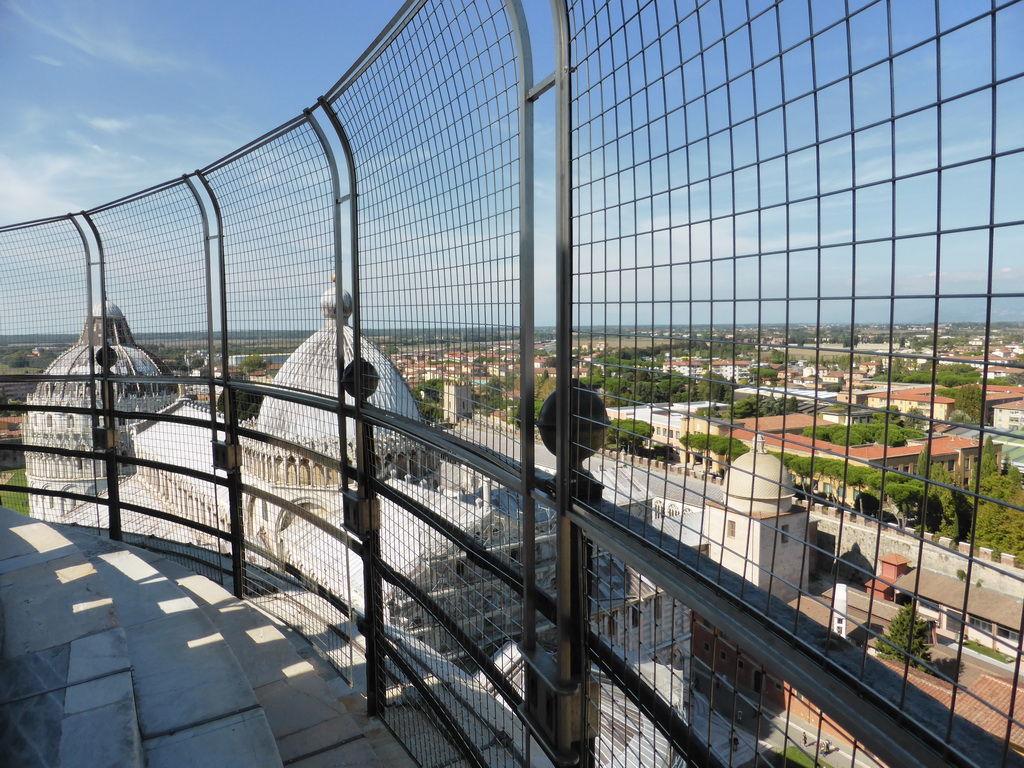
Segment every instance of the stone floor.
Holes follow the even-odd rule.
[[[363,694],[342,685],[297,634],[215,584],[156,554],[32,520],[0,507],[0,740],[5,764],[21,766],[217,766],[295,766],[299,768],[338,766],[414,766],[413,761],[379,722],[366,716]]]

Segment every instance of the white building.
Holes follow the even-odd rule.
[[[705,507],[702,532],[710,558],[750,582],[787,602],[793,600],[807,586],[809,559],[804,552],[808,535],[808,510],[794,504],[794,492],[789,472],[779,459],[759,447],[733,461],[725,479],[723,504],[719,505],[709,501]]]
[[[103,408],[101,386],[88,383],[87,378],[102,373],[95,354],[106,346],[114,360],[109,373],[119,377],[170,376],[170,371],[157,357],[136,343],[122,310],[111,301],[106,301],[106,324],[100,303],[93,307],[75,344],[59,356],[46,370],[45,375],[64,378],[39,384],[27,400],[28,405],[89,409],[101,413]],[[26,479],[30,487],[89,496],[103,491],[107,488],[106,462],[73,457],[27,451],[26,456]],[[26,415],[23,425],[24,444],[88,452],[93,450],[93,428],[101,423],[93,414],[37,412]],[[174,401],[178,389],[168,383],[150,384],[134,382],[112,384],[114,407],[117,411],[139,413],[138,419],[117,420],[118,452],[124,455],[134,455],[131,426]],[[70,522],[65,518],[78,503],[74,500],[29,494],[31,516],[52,522]]]

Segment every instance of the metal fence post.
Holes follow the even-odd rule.
[[[206,176],[198,171],[197,175],[209,196],[217,226],[217,262],[220,299],[222,394],[224,405],[224,440],[217,440],[215,384],[213,369],[212,319],[213,315],[212,286],[212,258],[209,234],[206,238],[209,336],[210,342],[209,370],[210,375],[212,440],[214,469],[225,472],[229,511],[230,540],[232,551],[232,590],[236,597],[243,598],[245,589],[245,537],[242,507],[241,447],[238,440],[238,416],[234,393],[229,376],[228,311],[227,282],[224,243],[223,219],[217,198]],[[204,226],[207,226],[207,218],[204,212]]]
[[[379,507],[373,487],[373,480],[376,463],[372,430],[362,416],[365,367],[361,352],[361,311],[359,298],[358,183],[354,153],[346,131],[335,111],[322,97],[319,102],[338,136],[348,171],[350,230],[350,262],[352,277],[353,385],[355,435],[356,487],[354,495],[350,494],[344,503],[354,505],[353,515],[346,515],[354,525],[354,532],[361,538],[364,587],[364,612],[360,628],[365,640],[367,711],[370,716],[380,716],[384,701],[384,677],[382,673],[385,654],[379,633],[383,626],[383,606],[381,602],[382,578],[379,568]],[[343,414],[344,392],[341,382],[344,361],[339,351],[338,373],[339,383],[339,412]],[[346,485],[344,469],[348,459],[347,442],[342,441],[342,488]],[[342,292],[340,270],[337,285],[338,312],[340,316]],[[342,436],[346,427],[342,418]],[[339,339],[342,330],[339,317]],[[335,221],[340,227],[340,217]]]
[[[96,366],[100,368],[101,405],[103,418],[103,426],[95,426],[93,431],[94,449],[98,446],[104,455],[108,506],[108,533],[111,540],[121,541],[123,535],[118,481],[119,469],[117,460],[118,432],[115,416],[114,387],[110,379],[110,370],[116,361],[112,358],[113,352],[109,347],[107,329],[107,304],[105,262],[103,242],[95,223],[88,213],[83,211],[80,215],[86,220],[96,240],[100,287],[100,338],[96,340],[96,319],[90,311],[90,347],[95,348],[98,342],[99,348],[89,356],[94,378]]]

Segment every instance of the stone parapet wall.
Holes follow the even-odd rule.
[[[830,538],[836,540],[834,555],[848,561],[859,554],[873,562],[877,543],[878,558],[893,553],[905,557],[912,563],[920,562],[924,569],[957,578],[957,573],[968,569],[969,544],[925,534],[923,542],[912,530],[882,524],[872,519],[831,507],[816,505],[811,506],[811,519],[817,522],[818,540],[823,547]],[[982,586],[1011,595],[1019,595],[1024,585],[1024,568],[1018,567],[1013,556],[994,557],[991,548],[974,548],[975,561],[971,573],[971,583],[976,584],[980,579]],[[842,536],[840,541],[840,523],[842,523]],[[822,556],[824,566],[828,556]]]

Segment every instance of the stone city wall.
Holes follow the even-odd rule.
[[[878,558],[891,554],[901,555],[913,563],[920,561],[924,569],[956,578],[958,571],[967,571],[970,546],[965,542],[955,543],[947,538],[926,533],[924,543],[909,529],[901,529],[828,506],[812,505],[810,518],[817,522],[819,547],[832,548],[836,556],[851,564],[859,564],[869,569],[875,561],[876,541]],[[1013,555],[995,556],[989,548],[974,548],[976,560],[971,573],[971,583],[976,584],[980,579],[982,586],[1011,595],[1019,595],[1024,583],[1024,568],[1019,568]],[[826,567],[827,557],[822,555],[822,566]],[[838,540],[842,520],[842,541]],[[878,575],[881,569],[875,569],[874,573]]]

